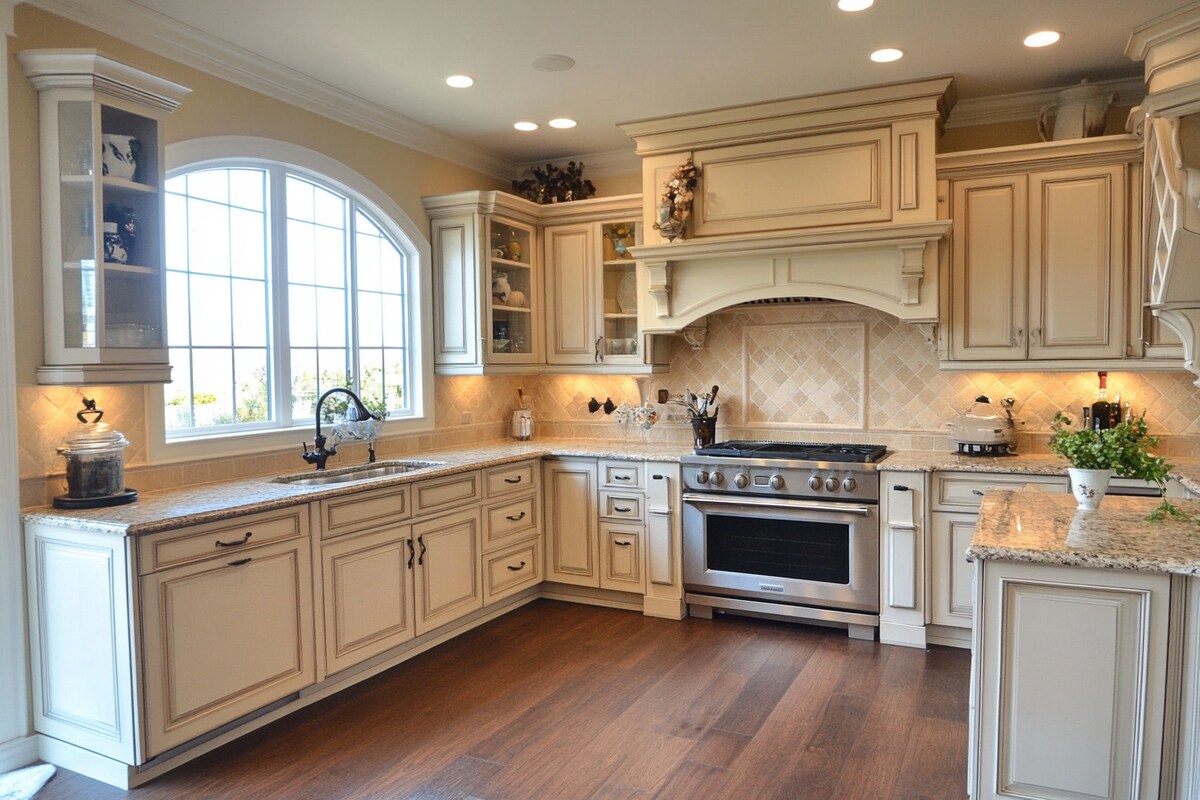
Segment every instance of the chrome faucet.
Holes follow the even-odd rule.
[[[309,451],[306,442],[302,442],[303,453],[302,457],[307,463],[315,464],[317,470],[324,470],[328,457],[337,454],[336,445],[326,448],[327,438],[321,433],[321,421],[323,405],[329,396],[335,393],[344,393],[349,397],[352,403],[347,409],[347,418],[353,421],[359,421],[368,419],[379,420],[380,417],[370,412],[365,406],[360,398],[352,391],[343,387],[335,387],[328,390],[321,395],[316,404],[316,433],[314,441],[314,449]],[[371,455],[373,460],[374,452],[372,446]]]

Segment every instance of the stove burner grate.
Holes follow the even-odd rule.
[[[887,446],[872,444],[818,443],[732,440],[717,443],[695,450],[696,455],[738,458],[769,458],[856,463],[873,463],[883,458],[887,452]]]

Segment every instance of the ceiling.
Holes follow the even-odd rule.
[[[336,114],[339,97],[374,121],[383,120],[445,138],[447,143],[509,167],[540,160],[632,154],[632,143],[616,126],[618,122],[874,84],[954,74],[960,100],[1061,87],[1086,78],[1094,81],[1139,76],[1141,67],[1122,54],[1133,27],[1183,5],[1178,0],[877,0],[873,8],[852,15],[838,10],[830,0],[339,0],[33,0],[34,4],[84,21],[118,20],[122,38],[161,53],[172,36],[188,45],[165,53],[187,63],[186,53],[217,65],[240,64],[249,78],[269,72],[275,83],[316,81],[308,92]],[[1022,46],[1023,36],[1039,28],[1063,31],[1061,43],[1038,51]],[[577,62],[572,70],[556,72],[535,71],[530,62],[545,54],[565,54]],[[907,57],[892,64],[873,64],[867,54],[885,45],[904,49]],[[443,79],[464,72],[477,80],[470,90],[449,89]],[[544,123],[562,115],[579,121],[573,130],[554,130]],[[542,128],[530,134],[513,130],[518,119],[537,121]]]

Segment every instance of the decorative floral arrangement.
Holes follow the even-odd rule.
[[[653,227],[670,240],[681,236],[691,211],[694,198],[694,191],[701,173],[689,157],[685,163],[674,170],[665,185],[658,208],[658,220]]]
[[[594,195],[596,190],[591,181],[581,177],[584,167],[583,162],[570,161],[565,169],[548,163],[544,169],[537,167],[531,168],[532,178],[512,181],[512,188],[514,193],[540,204],[563,202],[586,199]]]

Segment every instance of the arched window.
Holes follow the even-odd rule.
[[[166,183],[167,331],[173,381],[162,389],[161,445],[168,451],[197,451],[174,444],[238,436],[246,452],[275,444],[271,431],[290,431],[287,440],[304,440],[294,429],[312,427],[315,399],[334,385],[352,387],[373,410],[388,411],[389,427],[431,428],[430,379],[421,348],[427,326],[420,317],[428,287],[428,245],[402,211],[361,176],[310,151],[274,142],[239,137],[199,141],[169,148],[167,160],[181,163],[169,169]]]

